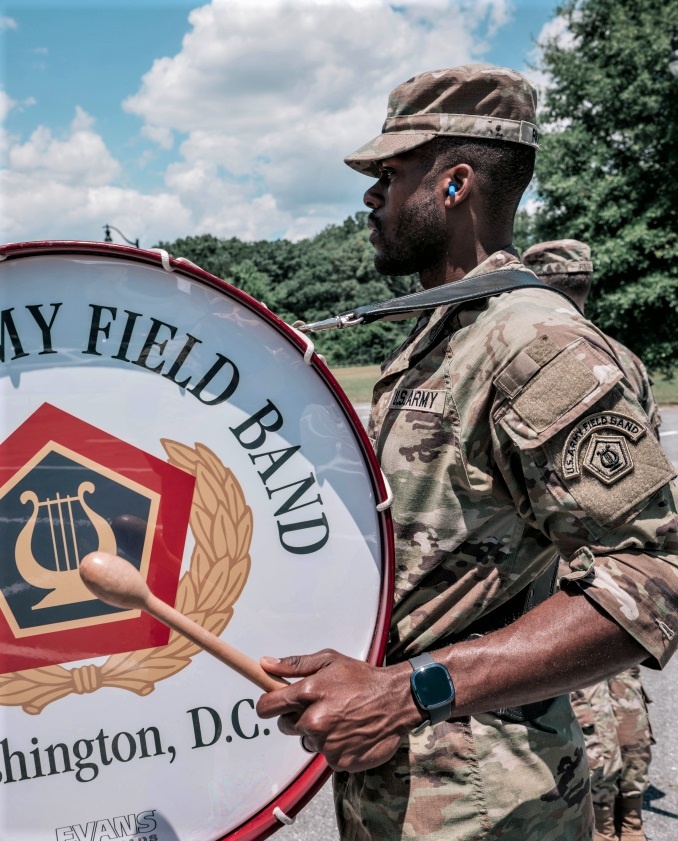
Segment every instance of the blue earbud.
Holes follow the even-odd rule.
[[[453,183],[451,183],[448,188],[448,193],[450,196],[454,196],[456,192],[457,188]]]

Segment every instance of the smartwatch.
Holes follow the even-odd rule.
[[[419,709],[427,715],[427,719],[413,731],[417,734],[429,725],[434,725],[450,718],[455,695],[455,691],[452,679],[446,667],[436,662],[428,652],[409,659],[413,671],[410,679],[412,695]]]

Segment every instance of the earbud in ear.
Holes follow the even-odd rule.
[[[457,188],[455,184],[451,183],[448,187],[448,193],[450,196],[454,196],[457,190]]]

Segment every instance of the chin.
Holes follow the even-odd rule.
[[[412,274],[418,271],[416,268],[412,268],[396,261],[392,260],[382,254],[377,253],[374,257],[374,265],[376,270],[382,275],[395,276],[402,276]]]

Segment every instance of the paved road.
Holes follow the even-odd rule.
[[[653,761],[650,771],[651,784],[645,796],[645,819],[648,841],[675,841],[678,837],[678,740],[676,736],[676,707],[678,703],[678,658],[674,658],[663,672],[659,672],[643,669],[644,682],[653,700],[650,710],[652,725],[657,743],[653,751]],[[661,441],[665,451],[678,470],[678,408],[663,408],[662,415]]]
[[[676,841],[678,837],[678,739],[676,735],[676,707],[678,696],[678,655],[662,673],[643,668],[643,679],[653,700],[650,711],[657,744],[654,749],[651,771],[651,785],[645,797],[645,822],[648,841]],[[328,783],[298,816],[294,825],[280,830],[275,837],[282,841],[339,841],[332,804],[331,783]],[[662,445],[678,470],[678,408],[664,408],[662,412]],[[362,421],[366,420],[370,407],[364,404],[359,404],[355,407]],[[505,841],[525,841],[525,839],[510,839]]]

